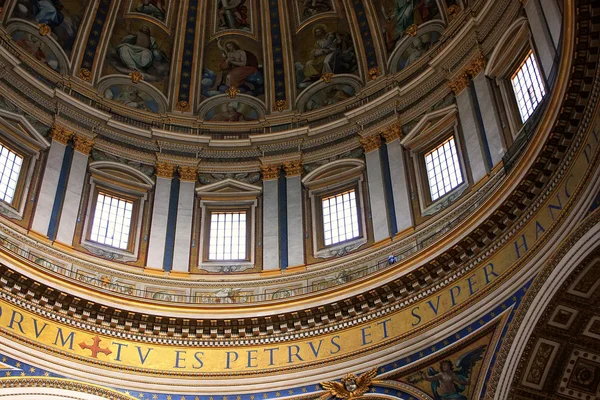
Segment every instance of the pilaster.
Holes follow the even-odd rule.
[[[276,270],[280,268],[279,245],[279,220],[278,187],[278,181],[280,170],[280,165],[265,165],[261,167],[263,178],[263,189],[262,226],[263,270]]]
[[[386,202],[384,182],[379,148],[381,144],[381,137],[377,134],[372,136],[361,138],[360,142],[365,151],[368,191],[369,191],[370,209],[374,238],[376,242],[390,237],[390,232]]]
[[[189,272],[189,266],[192,230],[192,222],[196,181],[197,177],[197,168],[194,166],[182,166],[178,168],[180,180],[176,225],[174,254],[173,259],[173,271],[185,272]]]
[[[299,160],[287,162],[283,164],[287,184],[286,188],[287,194],[287,232],[288,254],[288,263],[290,267],[301,265],[305,264],[304,255],[303,218],[302,189],[301,177],[302,167],[302,162]]]
[[[175,169],[175,165],[162,162],[156,163],[156,181],[150,233],[148,252],[147,266],[156,269],[163,269],[167,231],[171,186]]]

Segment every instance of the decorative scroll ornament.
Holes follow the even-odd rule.
[[[286,108],[287,104],[286,100],[277,100],[275,107],[275,110],[279,112],[281,112]]]
[[[469,77],[466,73],[462,73],[464,74],[459,75],[455,80],[449,83],[449,86],[452,91],[457,95],[463,91],[469,84]]]
[[[417,33],[418,29],[418,26],[415,24],[411,24],[405,31],[405,32],[408,36],[415,37]]]
[[[334,75],[334,73],[328,72],[321,76],[321,80],[326,83],[330,83]]]
[[[42,36],[45,36],[51,33],[51,29],[50,26],[44,23],[42,23],[38,25],[39,30],[39,34]]]
[[[59,126],[55,124],[52,128],[51,133],[51,135],[52,139],[56,141],[65,145],[66,145],[73,136],[74,134],[73,132],[68,130],[63,127]]]
[[[197,168],[194,166],[180,166],[178,169],[179,175],[181,180],[188,181],[196,181],[197,177]]]
[[[390,143],[394,140],[401,138],[402,134],[402,127],[400,122],[398,122],[393,125],[384,131],[382,133],[383,138],[385,139],[386,143]]]
[[[136,84],[142,80],[143,80],[143,74],[138,71],[134,71],[129,74],[133,83]]]
[[[155,167],[156,171],[156,176],[164,178],[173,178],[174,173],[175,169],[175,165],[163,162],[158,162]]]
[[[285,171],[286,177],[297,176],[301,175],[302,171],[302,162],[298,160],[299,161],[290,161],[283,163],[283,167]]]
[[[360,143],[364,149],[365,153],[368,153],[377,149],[381,146],[381,139],[379,135],[371,135],[373,136],[365,137],[360,139]]]
[[[78,75],[79,78],[86,82],[91,82],[91,79],[92,75],[90,70],[86,68],[80,68]]]
[[[486,65],[486,60],[484,55],[480,52],[471,60],[471,61],[470,65],[466,68],[466,74],[472,78],[476,77],[476,76],[484,70]]]
[[[177,102],[175,107],[176,109],[177,110],[183,112],[188,111],[189,107],[189,103],[186,101],[181,101]]]
[[[377,374],[377,368],[375,368],[358,377],[353,374],[347,374],[341,379],[341,383],[335,382],[321,382],[321,386],[328,391],[330,396],[342,399],[351,399],[359,397],[368,392],[373,379]]]
[[[454,19],[460,10],[459,6],[455,4],[452,4],[454,5],[449,6],[447,10],[450,19]]]
[[[261,166],[262,176],[263,174],[263,180],[269,180],[276,179],[279,177],[280,169],[280,165],[265,165]]]
[[[75,150],[86,155],[89,155],[93,146],[94,142],[93,139],[80,135],[75,135],[74,138],[74,144]]]
[[[378,67],[371,67],[368,72],[368,76],[369,80],[376,80],[380,75],[381,77],[381,69]]]
[[[226,90],[225,94],[226,92],[232,100],[233,99],[237,97],[237,96],[240,92],[240,90],[233,86],[231,86]]]

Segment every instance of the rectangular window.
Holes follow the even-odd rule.
[[[246,211],[238,211],[236,212],[211,212],[209,246],[209,260],[247,260],[247,216]]]
[[[133,206],[133,202],[129,200],[112,196],[99,191],[97,198],[92,228],[90,236],[90,240],[103,244],[121,249],[128,249],[131,229]]]
[[[331,245],[351,239],[360,236],[357,207],[356,194],[354,189],[342,193],[322,199],[323,224],[324,234],[324,242],[325,246]]]
[[[511,79],[522,122],[525,122],[532,114],[545,95],[545,91],[536,61],[531,50],[528,55]]]
[[[457,153],[454,137],[451,137],[434,149],[425,155],[425,162],[431,197],[432,201],[435,201],[458,186],[463,183],[463,179]]]
[[[20,173],[23,162],[23,158],[6,147],[0,144],[0,199],[8,203],[12,204],[15,197]]]

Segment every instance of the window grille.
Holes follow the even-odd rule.
[[[521,117],[523,123],[528,120],[542,100],[545,94],[545,91],[541,76],[535,59],[531,50],[528,55],[511,79],[515,96]]]
[[[129,239],[132,219],[133,205],[132,201],[116,197],[102,193],[98,193],[93,223],[91,231],[90,240],[103,244],[121,249],[127,249],[129,245]]]
[[[451,137],[434,149],[425,155],[425,160],[427,175],[429,183],[430,193],[433,202],[438,199],[463,183],[463,179],[457,153],[454,137]]]
[[[0,199],[8,203],[12,203],[14,199],[18,183],[19,176],[21,168],[23,162],[23,158],[6,147],[0,144]]]
[[[247,257],[247,217],[246,212],[211,212],[210,228],[209,249],[209,260],[245,260]]]
[[[354,189],[340,194],[328,197],[322,199],[323,222],[324,236],[324,244],[326,246],[342,242],[360,236],[359,229],[356,194]]]

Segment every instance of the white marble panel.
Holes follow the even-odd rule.
[[[365,155],[366,159],[367,179],[369,194],[371,217],[375,242],[388,238],[390,235],[386,202],[380,154],[379,150],[369,152]]]
[[[413,221],[410,203],[410,194],[406,174],[406,169],[404,159],[404,154],[399,138],[386,144],[389,162],[391,183],[392,187],[394,202],[394,208],[396,216],[396,221],[398,232],[405,230],[413,225]]]
[[[263,251],[263,270],[276,270],[280,268],[279,241],[279,228],[278,191],[278,180],[265,180],[263,183],[263,233],[262,243]]]
[[[562,28],[562,22],[563,24],[562,15],[557,0],[544,0],[543,6],[543,10],[545,17],[555,48],[558,49]]]
[[[58,182],[66,148],[67,147],[63,144],[53,140],[48,154],[46,164],[44,170],[39,196],[37,203],[32,225],[32,229],[40,234],[47,235],[53,206],[56,195]]]
[[[176,271],[189,272],[189,267],[190,250],[192,231],[192,222],[195,188],[195,182],[181,181],[180,185],[178,206],[176,224],[175,241],[173,263],[172,270]]]
[[[287,177],[287,231],[288,253],[288,266],[304,265],[304,248],[303,225],[302,189],[301,179],[300,176]]]
[[[481,113],[487,141],[493,165],[497,165],[501,160],[506,151],[502,137],[502,128],[500,119],[497,112],[490,82],[483,72],[473,79]]]
[[[556,52],[553,42],[544,17],[543,12],[538,0],[528,0],[525,5],[525,9],[534,41],[538,59],[542,67],[544,75],[548,78],[551,72]],[[550,0],[544,0],[544,4],[547,1],[552,1]]]
[[[72,245],[82,196],[88,161],[88,156],[77,151],[74,151],[73,158],[70,170],[64,201],[62,208],[57,236],[56,240],[64,244]]]
[[[469,87],[460,93],[456,98],[459,111],[459,116],[464,140],[470,167],[474,182],[475,184],[484,177],[487,173],[483,149],[479,136],[472,99],[469,93]]]
[[[168,178],[157,177],[156,179],[154,203],[152,213],[152,219],[149,242],[147,266],[152,268],[163,269],[163,265],[166,240],[168,215],[170,196],[170,191],[172,179]]]

